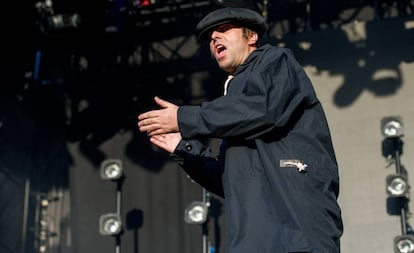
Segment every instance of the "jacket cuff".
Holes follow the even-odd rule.
[[[171,156],[173,157],[176,156],[183,158],[188,158],[196,156],[199,156],[202,151],[203,144],[201,142],[194,140],[188,140],[182,139],[179,143]]]
[[[198,106],[181,106],[178,108],[177,115],[178,127],[181,134],[184,139],[189,139],[195,137],[199,124],[200,111],[200,107]]]

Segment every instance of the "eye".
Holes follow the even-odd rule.
[[[233,28],[237,28],[239,27],[233,24],[228,23],[226,24],[225,24],[218,26],[215,30],[222,33],[227,31]]]

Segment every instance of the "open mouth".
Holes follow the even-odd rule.
[[[224,54],[222,53],[226,51],[226,47],[220,44],[221,45],[217,45],[216,48],[216,52],[217,56],[220,56]]]

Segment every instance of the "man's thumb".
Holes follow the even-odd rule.
[[[165,108],[167,107],[171,104],[165,100],[162,99],[157,96],[155,96],[154,99],[156,103],[160,106],[164,108]]]

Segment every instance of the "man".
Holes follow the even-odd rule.
[[[225,95],[199,106],[178,106],[156,97],[155,102],[162,108],[139,115],[139,130],[149,135],[152,143],[171,153],[190,177],[208,190],[224,198],[226,227],[226,253],[279,253],[296,252],[331,253],[340,252],[340,239],[343,229],[340,207],[337,202],[339,190],[338,168],[329,130],[323,109],[306,74],[289,50],[268,45],[257,47],[266,29],[265,19],[257,13],[247,9],[227,7],[214,11],[206,16],[198,23],[197,28],[200,38],[209,42],[211,52],[221,69],[230,74],[224,88]],[[219,155],[214,155],[210,149],[197,140],[206,137],[223,138]]]

